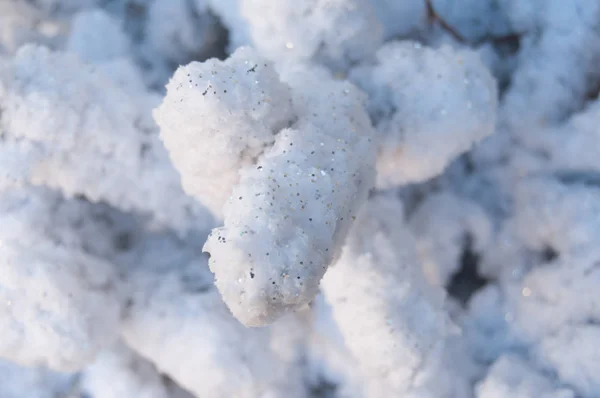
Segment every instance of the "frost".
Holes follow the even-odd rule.
[[[377,16],[382,23],[384,28],[384,37],[387,39],[392,39],[398,36],[405,37],[423,29],[426,22],[426,5],[425,1],[420,1],[410,0],[406,1],[386,0],[370,0]]]
[[[224,226],[214,230],[204,246],[211,255],[210,266],[215,275],[215,283],[232,312],[243,324],[256,326],[272,322],[284,313],[307,304],[316,296],[319,281],[339,251],[350,224],[371,186],[373,171],[372,129],[359,92],[351,84],[333,81],[326,72],[319,69],[288,70],[288,85],[280,81],[272,66],[248,48],[242,48],[225,62],[210,60],[204,64],[193,64],[179,69],[169,86],[167,97],[155,114],[167,147],[182,177],[182,182],[187,192],[203,201],[215,212],[223,204]],[[320,82],[319,96],[311,90],[309,81]],[[204,148],[190,147],[189,141],[200,143]],[[214,180],[215,173],[221,176],[219,181]]]
[[[363,59],[369,57],[381,42],[382,29],[368,0],[301,0],[297,1],[239,0],[242,14],[248,22],[250,34],[257,49],[271,58],[280,60],[288,58],[297,61],[312,60],[342,70]]]
[[[218,39],[218,30],[213,16],[207,13],[207,6],[205,1],[169,0],[155,0],[150,3],[147,19],[146,32],[148,42],[153,54],[159,54],[170,62],[181,63],[210,52],[212,47]]]
[[[0,360],[0,395],[4,398],[53,398],[66,391],[69,391],[74,381],[73,375],[56,373],[41,367],[30,368],[18,366],[10,362]]]
[[[244,18],[241,13],[240,5],[240,0],[194,0],[203,6],[207,3],[211,11],[215,13],[227,27],[229,29],[228,36],[228,48],[229,52],[233,52],[240,47],[249,45],[251,40],[247,21]]]
[[[546,2],[513,0],[506,2],[505,9],[510,21],[519,32],[525,32],[521,41],[523,48],[519,55],[519,66],[513,75],[511,85],[503,106],[508,121],[519,131],[559,121],[571,112],[580,107],[589,89],[593,91],[598,81],[598,73],[594,68],[600,55],[598,36],[600,4],[593,0],[578,0],[566,4],[559,0]]]
[[[242,167],[252,165],[259,154],[274,141],[274,135],[291,121],[293,117],[289,87],[281,82],[273,67],[250,49],[241,49],[225,62],[213,59],[203,63],[193,63],[179,68],[167,86],[167,95],[160,107],[155,112],[155,117],[161,128],[161,137],[182,177],[182,184],[186,192],[200,200],[216,214],[220,214],[222,206],[239,180],[238,172]],[[220,175],[218,182],[213,179],[214,175]]]
[[[35,8],[23,2],[2,2],[0,5],[0,56],[4,53],[11,53],[15,51],[22,45],[30,41],[39,40],[42,38],[36,27],[42,16]]]
[[[56,370],[69,371],[77,370],[92,361],[97,352],[109,344],[116,337],[120,311],[120,302],[117,278],[113,268],[100,258],[90,254],[86,246],[86,236],[110,232],[88,214],[85,205],[64,201],[56,194],[41,189],[13,191],[0,195],[0,222],[3,226],[0,238],[0,328],[3,332],[3,338],[0,344],[0,356],[26,366],[44,365]]]
[[[599,0],[0,0],[0,398],[596,398],[600,396],[600,293],[600,145]]]
[[[95,362],[86,369],[79,382],[79,388],[83,393],[96,398],[112,398],[127,397],[150,398],[169,398],[168,388],[164,384],[161,376],[151,364],[140,358],[126,346],[120,342],[97,357]]]
[[[203,208],[185,195],[179,186],[177,174],[168,161],[167,155],[158,138],[158,131],[147,113],[152,103],[146,97],[142,100],[121,88],[103,74],[69,54],[54,53],[40,47],[26,46],[18,52],[13,60],[0,66],[0,93],[2,108],[0,123],[4,138],[0,144],[0,162],[8,161],[8,167],[3,170],[13,184],[45,185],[60,190],[69,196],[82,195],[95,202],[106,202],[127,211],[132,210],[151,214],[158,224],[170,225],[182,231],[194,228],[193,222],[208,218]],[[164,188],[159,192],[153,191],[156,183]],[[4,183],[5,176],[1,175],[0,186]]]
[[[123,333],[126,342],[143,356],[155,363],[158,369],[168,375],[182,386],[197,396],[208,397],[253,397],[288,389],[294,391],[293,369],[296,357],[286,357],[285,352],[278,350],[277,339],[282,337],[285,347],[293,344],[297,333],[265,329],[247,329],[232,316],[209,280],[204,280],[190,267],[199,267],[197,260],[182,267],[182,272],[171,271],[150,273],[141,271],[135,275],[131,305],[124,320]],[[285,327],[285,319],[278,327]]]
[[[432,194],[422,203],[418,207],[411,216],[408,224],[416,239],[416,246],[426,274],[429,280],[433,283],[440,286],[446,286],[454,274],[459,270],[461,257],[466,246],[471,240],[474,252],[484,252],[492,237],[492,225],[484,210],[475,202],[445,192],[437,194]]]
[[[412,239],[403,223],[402,209],[398,202],[384,199],[377,199],[369,202],[359,217],[348,239],[341,258],[330,270],[323,281],[323,288],[345,342],[364,370],[373,390],[368,396],[404,395],[413,386],[417,374],[431,355],[439,355],[446,332],[446,322],[442,307],[442,293],[428,286],[419,264]],[[354,322],[357,316],[363,321],[359,323]]]
[[[385,187],[423,181],[441,173],[450,161],[493,132],[495,127],[496,85],[489,72],[476,55],[467,51],[458,51],[445,47],[435,50],[410,42],[392,42],[382,47],[377,54],[377,63],[359,66],[352,71],[351,79],[370,94],[370,112],[379,133],[380,149],[377,164],[377,187]]]
[[[521,267],[507,270],[501,285],[503,296],[496,295],[495,308],[486,315],[481,311],[490,301],[484,296],[477,296],[473,303],[474,307],[468,321],[469,329],[478,324],[481,331],[490,330],[483,334],[485,343],[507,347],[527,347],[533,361],[541,369],[558,373],[559,380],[569,385],[579,394],[592,397],[600,390],[592,375],[597,356],[592,350],[586,355],[576,354],[598,334],[596,323],[599,298],[595,288],[598,276],[597,268],[598,254],[596,238],[599,224],[597,207],[599,192],[597,188],[575,183],[568,185],[549,177],[537,177],[519,185],[515,193],[516,204],[514,224],[510,224],[513,244],[523,260]],[[533,254],[546,252],[548,246],[558,254],[551,256]],[[582,367],[576,372],[572,371],[574,360]],[[494,320],[494,314],[503,316],[504,320]]]
[[[600,101],[596,100],[588,104],[585,109],[578,113],[573,114],[570,118],[560,125],[537,129],[536,133],[524,138],[524,145],[532,151],[543,154],[546,158],[541,161],[547,163],[548,167],[558,171],[578,170],[591,173],[600,171],[596,152],[594,150],[600,139],[600,132],[596,122],[600,116]]]
[[[573,392],[566,388],[560,388],[554,385],[551,380],[531,367],[527,362],[517,356],[508,354],[500,358],[491,368],[487,376],[477,387],[477,398],[499,398],[508,396],[518,398],[538,397],[543,398],[571,398],[575,396]]]
[[[67,46],[68,50],[78,54],[81,59],[88,62],[93,63],[108,61],[116,58],[128,56],[130,43],[127,37],[122,30],[118,22],[108,14],[98,10],[80,12],[73,20]]]

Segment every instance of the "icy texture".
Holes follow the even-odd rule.
[[[76,11],[92,7],[100,1],[98,0],[38,0],[34,2],[36,8],[48,14],[60,15],[63,14],[71,14]]]
[[[335,69],[346,69],[353,64],[372,55],[381,43],[382,35],[382,28],[368,0],[308,0],[286,1],[254,0],[239,0],[243,16],[248,20],[250,33],[255,47],[269,57],[276,60],[290,59],[296,61],[313,61],[327,65]]]
[[[515,355],[507,354],[498,359],[491,368],[485,379],[476,386],[476,398],[502,398],[506,397],[521,398],[529,398],[533,397],[546,398],[574,398],[575,394],[570,389],[557,387],[551,379],[532,368],[527,362]]]
[[[477,253],[484,251],[491,240],[492,234],[492,226],[488,217],[481,207],[476,203],[467,199],[458,197],[447,192],[429,195],[425,201],[419,205],[409,220],[409,226],[416,239],[416,245],[419,256],[423,264],[423,268],[428,280],[437,285],[442,286],[447,285],[451,278],[460,268],[461,256],[467,245],[471,245],[471,250]]]
[[[290,328],[281,330],[266,329],[247,329],[232,316],[209,280],[203,280],[192,269],[203,265],[197,260],[182,268],[180,272],[174,271],[149,273],[142,271],[134,275],[133,296],[123,327],[123,335],[128,344],[186,389],[199,397],[214,398],[270,396],[267,393],[280,394],[288,388],[290,398],[301,393],[296,384],[294,369],[296,358],[295,340],[301,331],[292,324]],[[285,328],[285,319],[277,328]]]
[[[124,344],[120,343],[99,355],[94,363],[86,369],[80,379],[79,388],[86,394],[94,398],[120,398],[124,397],[147,398],[170,398],[167,387],[163,383],[161,376],[151,364],[138,357]]]
[[[224,25],[229,29],[228,36],[229,41],[228,46],[228,50],[232,53],[239,47],[250,45],[251,41],[249,30],[247,22],[242,15],[239,5],[241,0],[193,0],[198,4],[204,6],[207,2],[211,11],[219,17]]]
[[[468,348],[475,360],[489,364],[498,358],[503,351],[513,348],[520,345],[516,344],[509,328],[513,315],[505,310],[503,293],[499,286],[495,285],[489,285],[475,292],[469,303],[468,310],[468,316],[463,321],[462,325],[464,337],[469,344]]]
[[[446,322],[442,307],[442,293],[427,285],[414,249],[414,242],[403,221],[402,209],[397,200],[377,198],[368,203],[353,228],[340,259],[328,272],[323,281],[324,292],[333,309],[334,316],[346,343],[363,368],[373,390],[369,396],[398,396],[406,393],[413,386],[417,374],[431,355],[439,355],[446,330]],[[357,323],[357,317],[363,321]]]
[[[475,347],[488,346],[487,358],[493,358],[506,348],[515,347],[528,350],[529,355],[538,368],[556,374],[561,382],[570,386],[579,396],[597,396],[600,388],[593,374],[597,371],[597,355],[592,344],[599,334],[596,322],[600,300],[596,287],[598,283],[597,263],[599,256],[597,239],[600,223],[599,218],[600,192],[597,187],[586,185],[580,181],[559,180],[544,177],[530,179],[519,184],[515,192],[515,214],[505,236],[511,236],[512,255],[521,261],[505,270],[506,275],[500,275],[501,289],[490,290],[487,295],[475,295],[467,326]],[[492,261],[504,258],[501,256],[491,256]],[[474,324],[481,332],[473,333]]]
[[[314,68],[295,68],[285,72],[290,86],[281,82],[269,63],[247,48],[241,48],[225,62],[210,60],[203,64],[194,63],[179,69],[169,86],[167,97],[155,114],[167,147],[181,175],[185,189],[215,210],[224,205],[224,226],[213,231],[204,248],[211,254],[210,266],[215,275],[217,287],[234,315],[247,326],[257,326],[272,322],[287,311],[306,305],[316,295],[319,281],[330,263],[338,253],[352,219],[371,187],[373,176],[373,131],[363,106],[363,97],[351,84],[334,81],[325,70]],[[280,130],[287,122],[292,128]],[[218,182],[213,175],[221,176]]]
[[[245,324],[254,326],[271,322],[288,310],[297,308],[311,301],[317,292],[319,281],[343,242],[348,222],[354,217],[356,204],[366,196],[369,176],[362,177],[361,169],[352,166],[352,143],[335,139],[319,132],[316,128],[302,130],[284,130],[278,138],[276,145],[263,156],[256,167],[242,173],[242,179],[225,208],[225,226],[214,230],[204,248],[211,253],[210,266],[216,277],[216,283],[233,313]],[[328,160],[334,155],[336,163]]]
[[[575,114],[563,123],[559,125],[546,128],[535,129],[535,133],[523,137],[523,145],[533,152],[543,154],[542,164],[546,167],[559,171],[576,170],[588,172],[600,172],[600,160],[595,149],[600,145],[600,129],[597,122],[600,118],[600,101],[596,100],[589,103],[585,109]]]
[[[379,133],[379,148],[377,186],[382,188],[425,180],[440,174],[451,160],[469,149],[476,143],[494,132],[497,101],[496,85],[488,70],[474,53],[462,50],[458,51],[446,46],[439,49],[427,48],[416,42],[392,42],[382,47],[377,54],[377,63],[360,66],[352,71],[351,78],[370,95],[370,112]]]
[[[203,63],[195,62],[179,68],[167,86],[167,95],[154,115],[161,129],[161,136],[175,165],[181,174],[182,184],[186,192],[200,200],[215,214],[220,215],[224,203],[230,197],[233,186],[239,182],[239,169],[254,163],[257,156],[269,145],[273,143],[275,134],[290,122],[293,117],[289,87],[281,82],[272,65],[250,48],[241,48],[225,61],[211,59]]]
[[[70,54],[54,53],[40,47],[26,46],[21,49],[12,61],[0,65],[0,101],[3,111],[0,117],[0,127],[4,138],[0,145],[0,164],[9,163],[3,170],[14,183],[23,184],[46,185],[60,190],[69,196],[82,195],[93,201],[103,201],[127,211],[133,210],[149,214],[158,224],[169,225],[184,232],[194,227],[194,223],[205,222],[207,216],[203,208],[181,191],[176,172],[169,163],[167,155],[158,138],[158,131],[149,116],[149,108],[154,102],[152,97],[135,96],[128,90],[122,89],[104,75]],[[0,187],[4,184],[4,175],[0,175]],[[155,190],[155,186],[162,186],[160,191]]]
[[[317,115],[303,119],[294,127],[280,132],[273,147],[265,152],[256,165],[241,172],[241,180],[225,207],[225,226],[214,231],[204,247],[211,255],[210,266],[216,277],[216,284],[234,315],[244,324],[255,326],[271,322],[288,310],[292,310],[310,302],[317,292],[318,284],[327,267],[339,252],[349,225],[355,217],[357,208],[366,197],[372,178],[372,154],[369,127],[355,122],[362,122],[360,98],[350,85],[333,83],[321,88],[322,92],[327,90],[331,101],[328,108],[336,108],[337,121]],[[348,134],[347,126],[353,129]]]
[[[398,36],[404,37],[422,30],[427,21],[426,10],[426,2],[422,0],[407,0],[403,1],[393,0],[370,0],[377,16],[383,25],[384,38],[387,40],[396,38]]]
[[[566,185],[555,182],[542,180],[527,184],[519,191],[519,199],[522,204],[519,216],[519,233],[528,236],[524,243],[530,248],[540,250],[546,244],[558,251],[559,257],[545,267],[535,268],[525,276],[519,289],[525,300],[518,300],[513,296],[509,296],[509,306],[515,315],[516,327],[525,341],[536,344],[533,354],[543,366],[555,369],[561,379],[573,386],[581,395],[592,396],[600,393],[600,385],[593,375],[597,370],[598,353],[592,351],[586,356],[581,356],[582,351],[596,339],[599,332],[596,321],[600,315],[598,311],[600,296],[596,288],[599,278],[597,263],[599,257],[598,244],[600,193],[597,187],[587,187],[577,183]],[[576,362],[581,364],[576,372],[572,365]],[[568,237],[564,237],[564,231],[569,231]]]
[[[348,323],[344,326],[336,322],[334,315],[336,311],[327,304],[322,296],[318,296],[313,306],[313,325],[308,349],[309,383],[314,386],[321,382],[320,392],[335,385],[335,396],[347,398],[371,398],[395,396],[394,390],[386,383],[381,383],[388,373],[386,356],[400,350],[395,347],[388,347],[389,351],[382,357],[370,356],[366,345],[361,348],[361,355],[354,355],[346,340],[347,332],[363,325],[354,324],[343,334],[339,327],[348,327]],[[471,396],[471,383],[474,378],[476,368],[465,353],[464,341],[452,335],[439,342],[436,350],[432,351],[420,361],[420,366],[412,372],[413,376],[409,383],[401,387],[403,397],[416,398],[467,397]],[[361,365],[365,361],[373,367],[378,361],[381,365],[379,372],[366,371]],[[372,340],[365,334],[362,339],[366,343]],[[401,364],[405,372],[409,367]],[[399,334],[403,339],[407,334]],[[381,332],[375,333],[381,337]],[[387,323],[385,327],[389,331]]]
[[[4,331],[0,346],[0,356],[27,366],[43,365],[58,370],[69,371],[76,370],[94,359],[95,354],[116,337],[120,310],[120,301],[116,276],[112,267],[101,259],[90,254],[91,246],[97,245],[97,250],[101,250],[100,244],[86,241],[97,233],[106,234],[110,231],[95,219],[83,203],[63,201],[59,196],[42,189],[0,193],[0,275],[0,330]]]
[[[335,394],[347,398],[357,398],[364,397],[366,388],[361,369],[356,365],[356,361],[344,343],[344,338],[339,329],[338,325],[333,317],[332,309],[323,294],[319,294],[311,305],[312,309],[310,321],[311,325],[311,332],[308,337],[306,359],[308,366],[307,378],[310,386],[317,386],[322,390],[329,391],[335,388]]]
[[[82,60],[91,63],[102,62],[121,57],[128,56],[130,42],[122,30],[118,21],[103,11],[96,10],[82,12],[76,15],[72,22],[70,35],[67,44],[68,50],[78,54]]]
[[[519,65],[511,80],[511,85],[503,105],[503,112],[508,122],[517,132],[558,121],[581,106],[588,92],[593,92],[598,84],[598,72],[595,67],[600,57],[600,39],[599,35],[600,21],[600,3],[595,0],[577,0],[566,3],[560,0],[545,1],[533,0],[529,1],[507,0],[504,5],[506,13],[517,31],[523,33],[519,55]]]
[[[24,2],[3,1],[0,5],[0,55],[5,52],[9,53],[13,53],[22,45],[30,41],[40,40],[43,38],[39,33],[36,27],[42,16],[35,8]]]
[[[600,210],[599,0],[0,0],[0,398],[489,398],[493,397],[598,398],[600,394],[599,310]]]
[[[506,14],[507,3],[517,3],[513,0],[431,0],[431,3],[436,13],[447,23],[455,29],[462,39],[474,43],[478,43],[487,40],[505,37],[513,33],[513,28]]]
[[[54,398],[70,391],[72,386],[75,382],[73,375],[56,373],[43,368],[35,368],[21,367],[10,362],[0,360],[0,396],[4,398]]]
[[[180,64],[208,53],[218,39],[217,35],[216,22],[213,16],[208,14],[206,0],[153,0],[149,7],[146,26],[146,38],[153,51],[154,56],[159,55],[161,59],[165,59],[170,63]]]

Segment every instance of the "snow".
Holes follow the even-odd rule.
[[[443,172],[450,161],[469,149],[474,144],[493,133],[495,125],[496,95],[496,85],[488,71],[476,54],[468,51],[458,51],[446,46],[436,50],[422,46],[419,42],[389,42],[377,51],[377,63],[358,66],[351,74],[351,79],[371,96],[369,110],[379,132],[380,149],[377,164],[377,186],[383,188],[428,180]]]
[[[0,398],[390,398],[496,398],[500,397],[593,398],[600,396],[599,309],[600,214],[599,111],[599,0],[520,0],[41,0],[0,2]]]

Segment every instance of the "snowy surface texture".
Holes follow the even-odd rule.
[[[124,344],[116,344],[97,356],[93,364],[88,367],[79,381],[79,389],[87,395],[100,398],[136,397],[143,398],[166,398],[170,397],[168,389],[161,380],[161,376],[152,365],[136,355]]]
[[[447,328],[442,310],[442,293],[427,285],[414,248],[414,242],[403,221],[402,207],[398,201],[385,198],[375,198],[365,205],[348,239],[342,255],[323,280],[323,290],[332,307],[334,317],[349,349],[359,361],[370,383],[370,397],[402,396],[414,386],[416,376],[430,355],[442,349]],[[356,322],[357,317],[364,322]]]
[[[0,282],[0,299],[3,304],[0,308],[0,323],[3,334],[0,352],[3,357],[25,365],[44,365],[61,370],[76,370],[94,358],[97,352],[117,336],[120,306],[117,275],[107,262],[89,252],[94,248],[87,248],[88,240],[96,239],[95,234],[106,234],[111,232],[101,222],[95,220],[90,208],[86,204],[67,201],[43,188],[5,192],[0,195],[0,219],[3,226],[0,238],[0,266],[2,278]]]
[[[354,63],[371,56],[381,43],[382,29],[381,24],[376,17],[374,10],[368,0],[301,0],[297,1],[239,0],[243,17],[247,20],[252,41],[260,51],[272,58],[284,60],[289,59],[296,61],[312,61],[325,64],[337,70],[344,70]]]
[[[88,64],[82,63],[76,55],[53,53],[42,47],[27,46],[20,49],[13,59],[0,65],[0,96],[3,110],[0,121],[4,140],[0,149],[2,169],[0,187],[7,184],[21,184],[45,185],[62,191],[66,196],[85,195],[89,200],[106,202],[123,210],[150,213],[161,223],[183,230],[192,228],[189,217],[207,218],[205,210],[181,191],[176,172],[168,161],[167,155],[158,138],[158,131],[148,113],[156,99],[123,88]],[[155,183],[164,187],[160,192],[154,191]]]
[[[377,164],[378,173],[377,184],[381,188],[423,181],[441,173],[449,162],[494,131],[496,103],[496,86],[491,74],[476,55],[468,51],[458,51],[446,46],[434,51],[416,42],[391,42],[378,50],[376,63],[359,66],[352,71],[351,78],[370,95],[370,112],[379,133],[380,152]]]
[[[484,210],[475,202],[466,198],[462,198],[448,192],[430,194],[413,212],[409,221],[409,226],[416,240],[415,244],[422,262],[423,269],[429,281],[436,285],[446,286],[461,267],[461,258],[464,246],[470,242],[474,251],[481,252],[485,250],[492,237],[492,225]]]
[[[600,75],[600,0],[0,0],[0,398],[600,398]]]
[[[206,267],[206,258],[181,265],[181,271],[135,273],[131,305],[124,320],[123,333],[126,342],[143,356],[157,364],[159,370],[166,374],[186,389],[200,397],[258,397],[270,393],[280,397],[286,389],[294,391],[294,368],[298,359],[295,346],[300,343],[299,330],[293,330],[293,320],[284,319],[276,327],[257,329],[246,328],[232,316],[209,279],[205,280],[189,267]]]
[[[204,248],[211,254],[210,267],[215,274],[216,284],[234,315],[247,326],[256,326],[271,322],[288,310],[296,309],[310,302],[316,295],[320,278],[341,248],[349,225],[373,183],[374,133],[363,105],[364,97],[349,83],[334,81],[325,70],[300,68],[287,71],[288,84],[282,82],[271,64],[249,48],[240,48],[226,61],[210,60],[203,64],[195,63],[179,69],[169,84],[166,98],[156,113],[162,136],[181,175],[186,191],[207,203],[211,209],[223,208],[224,226],[213,230]],[[321,83],[321,98],[306,88]],[[196,148],[189,145],[191,140],[202,147]],[[222,177],[218,181],[213,178],[217,173]]]
[[[182,177],[182,185],[187,192],[200,200],[212,211],[219,214],[225,202],[231,195],[233,187],[240,181],[239,171],[242,167],[252,165],[265,148],[274,142],[275,135],[293,119],[290,88],[281,82],[272,65],[249,48],[242,48],[224,62],[212,58],[204,63],[195,62],[178,69],[167,86],[167,95],[154,115],[161,128],[161,137]],[[219,175],[219,180],[214,179],[214,175]]]
[[[499,398],[504,397],[527,398],[531,397],[550,398],[570,398],[575,397],[574,392],[566,388],[559,388],[555,386],[551,379],[531,368],[527,362],[513,354],[507,354],[499,359],[491,368],[485,379],[477,385],[476,394],[477,398]]]

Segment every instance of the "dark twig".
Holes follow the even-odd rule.
[[[438,15],[433,6],[431,0],[425,0],[428,21],[432,24],[437,23],[455,39],[459,42],[466,43],[466,39],[454,28]]]

